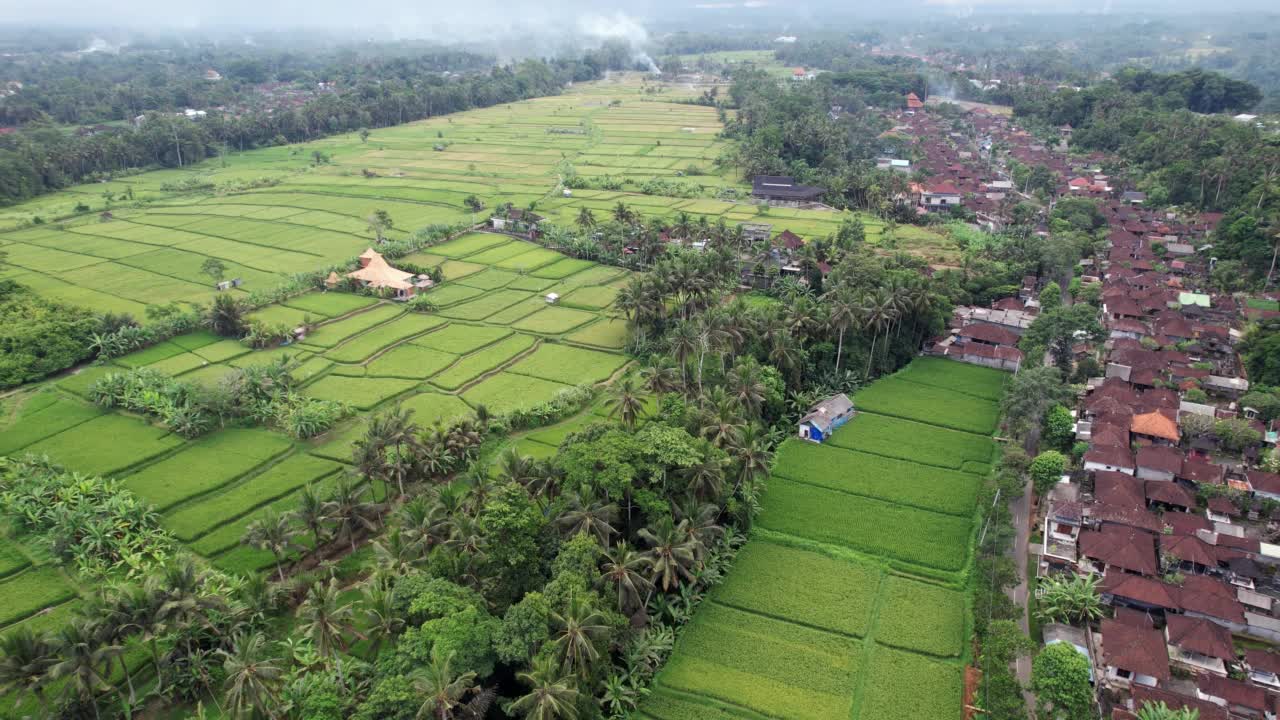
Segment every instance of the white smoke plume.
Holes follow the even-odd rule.
[[[591,15],[578,18],[578,32],[589,40],[597,42],[613,39],[622,39],[627,41],[635,53],[634,59],[647,65],[652,73],[658,74],[662,71],[645,49],[650,46],[649,33],[638,20],[619,11],[611,15]]]

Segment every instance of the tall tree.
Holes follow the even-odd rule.
[[[230,650],[218,650],[223,659],[223,667],[226,677],[224,684],[227,707],[234,718],[251,718],[263,716],[270,718],[279,717],[278,706],[278,691],[285,674],[281,660],[268,652],[266,636],[258,632],[250,634],[239,634],[233,638]]]

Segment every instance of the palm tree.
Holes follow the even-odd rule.
[[[677,372],[672,366],[669,358],[663,357],[652,365],[647,366],[639,371],[642,385],[650,392],[659,395],[674,391],[679,389],[679,380]]]
[[[747,357],[739,360],[729,372],[726,377],[725,382],[726,388],[731,397],[748,410],[752,417],[759,417],[761,413],[768,389],[762,378],[762,372],[758,363],[753,358]]]
[[[165,631],[164,623],[160,615],[162,598],[155,588],[144,583],[124,585],[113,590],[112,598],[113,611],[124,625],[121,632],[131,631],[140,634],[140,639],[148,644],[157,677],[156,693],[163,689],[163,678],[158,642],[160,637]]]
[[[404,481],[412,469],[415,462],[415,453],[410,452],[418,443],[417,437],[421,429],[412,419],[413,411],[397,405],[385,412],[376,414],[369,419],[365,436],[355,442],[354,455],[362,474],[381,481],[387,486],[395,479],[400,497],[404,495]]]
[[[86,600],[77,614],[94,628],[98,645],[119,645],[122,649],[132,636],[137,628],[133,620],[133,596],[126,595],[123,604],[119,600],[119,594],[113,589],[107,588],[94,593]],[[124,653],[120,652],[114,655],[125,681],[128,692],[126,709],[130,713],[136,699],[136,694],[131,671]]]
[[[455,717],[454,710],[461,705],[464,697],[477,689],[475,684],[476,672],[456,673],[451,666],[456,653],[451,651],[447,656],[441,657],[438,643],[432,647],[430,664],[413,674],[413,687],[424,699],[414,718],[433,718],[437,720],[450,720]]]
[[[269,508],[262,517],[247,526],[243,539],[245,544],[260,550],[269,551],[273,556],[279,580],[284,581],[282,561],[293,550],[299,548],[294,541],[297,536],[297,531],[292,524],[290,515],[281,515]]]
[[[709,440],[717,447],[723,447],[732,435],[740,429],[745,424],[740,414],[738,402],[734,399],[726,397],[718,400],[714,403],[713,408],[703,420],[699,431],[701,436]]]
[[[518,714],[529,720],[576,720],[578,716],[576,705],[579,693],[572,677],[561,674],[553,658],[543,656],[535,660],[531,671],[519,673],[516,678],[530,687],[530,692],[518,698],[509,704],[506,709],[509,714]]]
[[[869,330],[873,332],[873,341],[868,356],[867,366],[863,377],[870,377],[872,361],[879,335],[893,321],[890,301],[884,292],[868,293],[863,299],[859,309],[864,331]]]
[[[619,612],[628,615],[633,614],[643,603],[643,599],[652,589],[652,583],[640,573],[649,567],[649,560],[632,549],[626,542],[622,541],[614,548],[605,547],[602,551],[604,561],[599,582],[612,586],[617,596]]]
[[[191,630],[197,627],[213,628],[209,618],[211,613],[225,608],[226,604],[221,596],[205,591],[208,573],[198,568],[190,557],[182,557],[163,567],[160,572],[147,578],[146,585],[147,591],[153,595],[152,602],[157,603],[156,620],[165,631],[183,636],[188,657],[194,654]]]
[[[355,533],[360,526],[372,529],[376,528],[379,509],[376,503],[363,500],[364,495],[368,491],[369,485],[356,485],[348,476],[339,478],[334,487],[332,505],[332,516],[337,525],[338,535],[346,537],[353,552],[355,548]]]
[[[376,660],[384,642],[393,641],[405,625],[402,615],[395,607],[389,581],[375,581],[367,582],[362,588],[362,601],[361,605],[366,621],[365,626],[367,635],[370,641],[370,661]]]
[[[19,627],[0,635],[0,695],[13,695],[15,699],[14,708],[19,707],[28,693],[34,696],[43,708],[47,710],[47,700],[44,694],[45,685],[51,680],[51,671],[57,660],[55,648],[47,635],[33,633],[28,627]]]
[[[633,218],[633,213],[623,202],[619,201],[612,210],[612,214],[615,221],[621,224],[629,223]]]
[[[226,676],[224,684],[227,707],[234,717],[254,717],[262,713],[269,718],[278,717],[277,707],[278,689],[285,673],[280,660],[266,651],[267,639],[261,632],[250,634],[239,634],[233,639],[230,651],[219,649],[218,654],[224,658],[223,666]]]
[[[662,516],[653,527],[641,529],[638,534],[649,546],[650,573],[652,582],[657,585],[659,581],[664,592],[679,584],[682,577],[688,580],[693,579],[691,568],[697,563],[694,551],[687,539],[685,528],[677,528],[670,516]]]
[[[335,662],[336,671],[340,687],[345,688],[345,681],[342,668],[342,653],[347,645],[346,636],[355,631],[352,622],[353,613],[351,604],[342,604],[336,578],[331,578],[327,585],[318,581],[309,589],[305,599],[298,609],[299,631],[310,640],[317,653]]]
[[[206,313],[210,329],[216,334],[223,337],[239,338],[244,335],[246,328],[244,305],[234,296],[230,294],[218,294]]]
[[[595,643],[608,637],[609,629],[605,616],[583,600],[580,593],[573,591],[563,614],[555,611],[550,612],[550,620],[554,629],[552,640],[565,672],[576,674],[584,680],[591,675],[592,665],[601,658]]]
[[[291,514],[292,519],[300,523],[310,531],[317,549],[326,541],[328,534],[325,527],[330,522],[334,504],[322,498],[314,485],[308,483],[300,493],[297,507]]]
[[[668,337],[672,354],[681,368],[681,380],[685,386],[689,386],[688,371],[689,361],[698,351],[701,346],[701,336],[692,321],[683,321],[676,325]]]
[[[589,230],[596,226],[596,220],[594,215],[589,207],[581,207],[576,219],[576,223],[578,227],[585,231]]]
[[[556,520],[557,525],[567,537],[573,537],[581,533],[587,533],[594,536],[602,546],[608,546],[610,538],[617,532],[614,526],[618,519],[618,505],[591,498],[585,501],[576,493],[568,497],[568,507]]]
[[[119,645],[101,645],[95,635],[95,629],[87,620],[77,619],[61,627],[53,640],[57,660],[49,669],[49,676],[55,680],[67,679],[69,692],[73,692],[81,703],[93,705],[95,718],[100,716],[96,697],[97,693],[111,690],[112,686],[107,682],[105,670],[111,659],[123,650]]]
[[[523,486],[533,479],[534,469],[534,464],[530,458],[521,455],[513,445],[503,452],[497,459],[496,470],[498,477],[505,481],[518,484]]]
[[[371,544],[379,568],[396,576],[407,574],[423,555],[422,539],[412,532],[401,527],[395,527]]]
[[[613,397],[608,401],[611,417],[615,412],[620,415],[623,425],[629,429],[633,429],[643,411],[643,403],[638,393],[632,378],[628,376],[621,379],[614,391]]]
[[[726,448],[736,463],[735,489],[751,485],[755,481],[768,475],[772,460],[773,454],[769,449],[769,441],[767,432],[760,424],[752,423],[739,430],[730,440]]]
[[[840,370],[844,335],[857,317],[857,305],[844,289],[837,291],[829,292],[826,296],[829,323],[837,331],[838,337],[836,365],[836,370]]]

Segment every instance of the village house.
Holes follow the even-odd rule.
[[[1134,684],[1155,687],[1170,680],[1170,669],[1165,640],[1161,632],[1142,620],[1143,614],[1132,612],[1124,616],[1126,621],[1108,619],[1102,620],[1098,641],[1102,649],[1102,662],[1106,684],[1128,688]]]
[[[1169,615],[1167,619],[1166,635],[1169,657],[1172,662],[1183,665],[1193,672],[1207,672],[1226,678],[1229,663],[1235,663],[1235,653],[1230,631],[1208,620],[1180,615]]]
[[[788,176],[766,176],[760,175],[753,178],[752,198],[778,204],[795,204],[817,202],[825,192],[823,188],[795,183],[794,177]]]
[[[949,181],[945,180],[927,185],[921,194],[921,204],[927,211],[948,211],[952,208],[963,205],[963,196],[961,190]]]
[[[854,415],[854,405],[846,395],[841,393],[821,401],[810,408],[808,413],[798,421],[798,437],[805,440],[821,443],[834,431],[845,424]]]

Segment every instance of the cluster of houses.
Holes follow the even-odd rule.
[[[997,302],[990,308],[959,306],[954,309],[947,335],[934,343],[926,350],[929,354],[1016,373],[1020,370],[1025,355],[1017,346],[1022,336],[1038,316],[1039,309],[1038,302],[1033,299],[1008,298]]]
[[[1058,143],[1050,144],[1020,128],[1007,116],[990,112],[981,106],[970,110],[963,125],[959,127],[950,119],[925,112],[924,104],[912,93],[907,96],[902,107],[886,114],[895,125],[882,136],[908,139],[916,160],[887,157],[877,159],[878,168],[908,172],[918,171],[928,177],[923,182],[911,183],[908,201],[920,214],[951,213],[957,207],[966,208],[989,226],[1002,224],[1006,199],[1026,192],[1027,188],[1017,188],[1008,169],[1012,160],[1029,167],[1042,166],[1056,179],[1055,194],[1060,197],[1071,196],[1109,198],[1118,196],[1110,178],[1101,174],[1100,166],[1104,156],[1096,153],[1078,157],[1065,154],[1072,133],[1068,125],[1060,129]]]
[[[1098,694],[1113,718],[1131,718],[1148,701],[1199,710],[1201,720],[1275,717],[1280,704],[1280,653],[1259,649],[1280,641],[1280,544],[1280,515],[1269,501],[1280,500],[1280,476],[1258,468],[1259,453],[1276,435],[1238,401],[1250,388],[1234,348],[1244,311],[1235,298],[1205,291],[1206,266],[1194,258],[1194,248],[1218,219],[1212,216],[1186,221],[1115,198],[1102,205],[1111,228],[1108,254],[1085,264],[1099,268],[1089,279],[1101,283],[1101,321],[1107,337],[1099,348],[1083,341],[1073,349],[1077,359],[1099,359],[1100,376],[1089,378],[1074,411],[1081,469],[1064,477],[1041,503],[1039,574],[1097,575],[1110,616],[1091,628],[1051,627],[1045,637],[1073,644],[1092,661]],[[989,322],[1021,301],[1029,314],[1034,286],[1021,299],[1005,301],[1006,309],[968,310],[952,345],[985,341],[998,349],[1015,336],[1016,321]],[[1259,430],[1259,444],[1229,449],[1212,432],[1190,431],[1207,423],[1190,416],[1204,416],[1210,423],[1237,417]],[[971,325],[992,326],[1008,332],[976,331]]]

